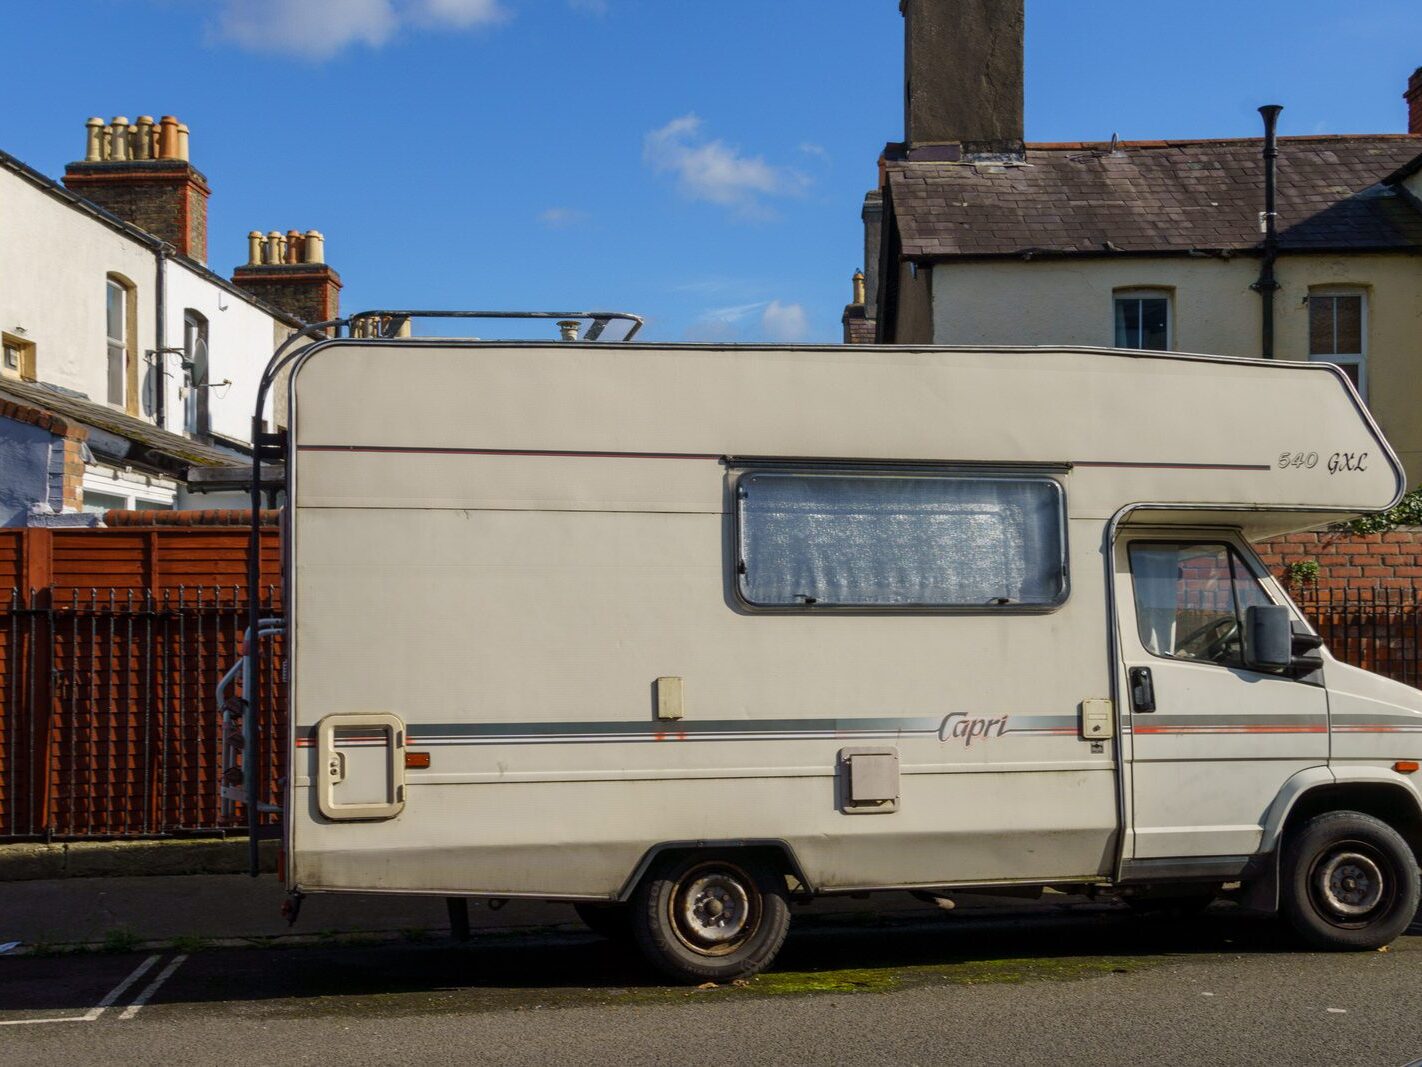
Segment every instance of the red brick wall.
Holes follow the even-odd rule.
[[[203,175],[184,160],[153,160],[124,162],[72,163],[67,167],[64,182],[67,187],[130,223],[169,242],[181,253],[202,262],[207,260],[207,202],[210,190]]]
[[[1403,588],[1422,584],[1422,528],[1405,528],[1385,533],[1358,535],[1345,532],[1327,531],[1291,534],[1255,546],[1272,573],[1288,584],[1288,567],[1292,563],[1313,559],[1319,564],[1318,587],[1322,589],[1358,589]]]
[[[342,285],[339,275],[325,264],[281,264],[277,265],[243,265],[234,270],[233,282],[268,303],[307,323],[328,321],[339,316],[339,295]]]

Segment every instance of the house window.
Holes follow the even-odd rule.
[[[210,433],[208,335],[208,322],[204,316],[189,308],[184,315],[184,429],[189,436],[205,437]]]
[[[1367,293],[1360,289],[1320,289],[1311,291],[1308,298],[1309,318],[1309,354],[1311,360],[1334,363],[1347,374],[1363,398],[1367,399],[1366,341],[1367,333]]]
[[[1119,290],[1114,294],[1115,348],[1167,351],[1172,348],[1171,303],[1169,291],[1155,289],[1139,290]]]
[[[1044,477],[1001,477],[923,473],[822,473],[754,470],[737,481],[737,587],[742,600],[750,607],[815,611],[854,608],[872,610],[1045,608],[1060,603],[1066,596],[1064,503],[1060,484]]]
[[[35,344],[5,333],[0,338],[3,342],[3,354],[0,358],[0,375],[30,381],[36,380]]]
[[[131,408],[136,390],[136,365],[133,358],[136,347],[134,336],[134,290],[132,284],[112,273],[106,280],[107,383],[106,399],[109,404],[127,409]]]

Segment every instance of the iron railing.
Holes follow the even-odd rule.
[[[134,837],[246,832],[245,811],[221,806],[222,713],[213,696],[218,681],[237,659],[248,615],[243,588],[230,586],[179,586],[157,591],[98,589],[0,593],[0,838],[13,840]],[[1293,591],[1298,605],[1315,622],[1335,657],[1414,686],[1422,685],[1422,586],[1352,590],[1305,587]],[[286,708],[279,676],[283,655],[278,635],[263,660],[261,752],[265,803],[277,803],[285,768]],[[279,614],[278,589],[270,584],[262,589],[262,612]],[[258,821],[273,824],[275,816],[263,813]]]
[[[219,795],[221,768],[221,713],[212,699],[216,684],[238,655],[248,607],[241,587],[180,586],[156,591],[121,589],[58,590],[26,597],[16,588],[0,598],[0,836],[11,840],[156,836],[244,830],[245,814],[223,813]],[[263,760],[273,794],[284,771],[284,694],[276,676],[281,660],[279,648],[267,660],[269,676],[263,708]],[[263,589],[264,612],[276,607],[277,589]]]

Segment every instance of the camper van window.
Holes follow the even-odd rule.
[[[1042,608],[1061,603],[1066,593],[1064,502],[1060,484],[1048,478],[995,478],[964,475],[768,472],[748,472],[737,482],[738,584],[741,597],[749,606],[788,609],[925,609]]]
[[[1135,542],[1130,544],[1129,553],[1134,586],[1138,630],[1143,646],[1154,655],[1184,659],[1203,660],[1233,667],[1243,666],[1240,635],[1246,609],[1273,603],[1234,549],[1219,543]]]

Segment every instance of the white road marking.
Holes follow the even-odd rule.
[[[35,1018],[11,1020],[0,1020],[0,1026],[76,1022],[91,1022],[97,1019],[161,958],[156,954],[149,957],[115,987],[93,1008],[81,1016]]]
[[[125,1020],[132,1019],[187,958],[187,954],[178,954],[120,1015],[119,1020]]]
[[[98,1019],[108,1007],[114,1003],[161,958],[159,954],[153,954],[142,963],[126,978],[108,994],[93,1008],[82,1017],[84,1021],[93,1021]]]

